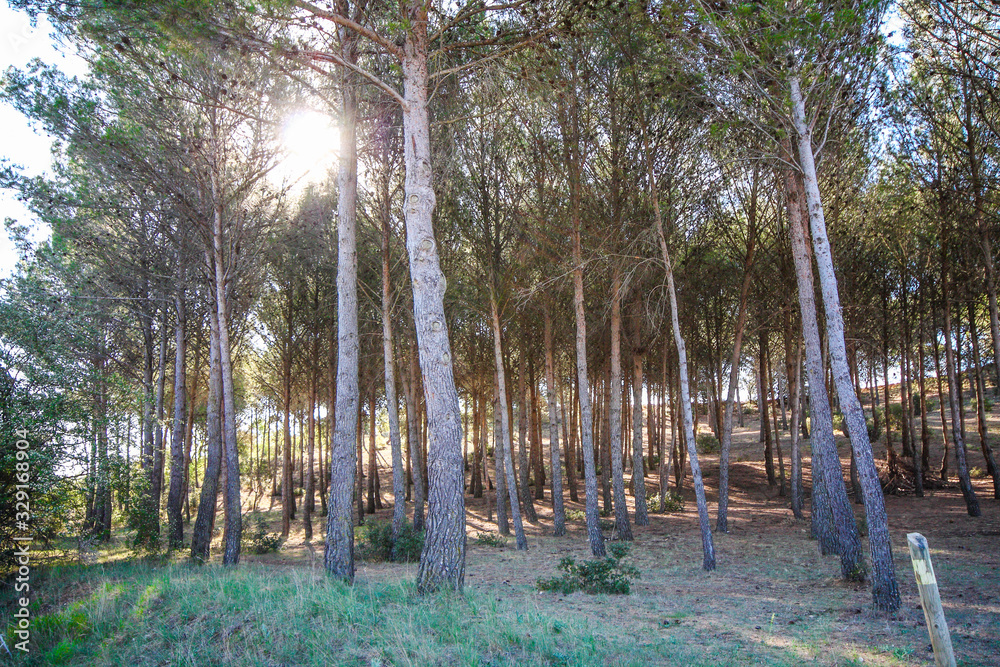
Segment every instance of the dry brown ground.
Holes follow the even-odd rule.
[[[933,661],[906,546],[906,533],[921,532],[928,540],[959,665],[1000,665],[1000,501],[993,500],[990,479],[973,481],[983,511],[980,518],[969,518],[957,484],[929,491],[924,498],[890,496],[886,498],[898,580],[903,602],[900,612],[888,618],[871,613],[870,588],[841,582],[837,557],[819,555],[815,542],[809,539],[808,521],[795,521],[784,497],[767,486],[757,438],[757,422],[748,422],[734,437],[730,534],[714,534],[719,569],[708,574],[701,569],[701,545],[690,477],[684,487],[684,512],[652,516],[649,527],[636,527],[631,558],[641,573],[630,596],[563,595],[536,591],[535,579],[553,576],[562,556],[590,557],[583,523],[570,521],[567,537],[552,538],[549,499],[539,504],[540,524],[526,526],[530,550],[518,553],[510,543],[502,549],[476,544],[476,533],[496,530],[486,519],[485,501],[467,499],[469,543],[466,582],[467,589],[549,614],[586,623],[593,632],[628,645],[660,643],[683,645],[686,655],[694,648],[704,664],[923,665]],[[291,567],[322,568],[322,535],[307,545],[294,534],[280,553],[255,558]],[[359,563],[359,581],[414,577],[415,565]],[[703,461],[713,526],[718,475],[718,456],[704,456]],[[969,431],[969,465],[984,468],[976,435]],[[810,457],[805,449],[804,470],[808,490]],[[940,461],[939,447],[933,448],[931,461]],[[581,503],[567,503],[567,509],[584,509]],[[383,510],[378,517],[388,520],[392,510]],[[382,489],[389,489],[387,470]]]

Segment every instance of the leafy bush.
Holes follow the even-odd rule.
[[[881,436],[882,426],[882,421],[881,417],[877,425],[873,418],[866,417],[866,429],[870,441],[877,441]],[[844,417],[842,413],[838,413],[833,416],[833,426],[835,430],[839,430],[845,437],[850,438],[849,430]],[[896,410],[901,413],[902,410]],[[880,415],[882,414],[880,409]]]
[[[993,409],[994,405],[993,401],[988,398],[984,399],[984,408],[986,413],[991,413]],[[974,396],[971,400],[971,409],[974,413],[978,411],[978,400]]]
[[[684,502],[682,496],[674,491],[670,491],[665,495],[662,508],[660,504],[660,497],[658,493],[654,492],[647,496],[647,509],[651,512],[670,513],[683,511],[684,507]]]
[[[897,403],[891,403],[888,407],[888,421],[891,428],[899,431],[902,427],[903,410],[901,404]]]
[[[487,546],[499,548],[506,546],[507,540],[505,537],[496,532],[489,531],[487,532],[479,532],[476,536],[476,544],[483,546]]]
[[[131,484],[129,490],[129,501],[126,509],[127,525],[129,529],[135,530],[135,535],[132,541],[132,547],[137,553],[152,554],[159,552],[158,509],[151,500],[149,475],[137,465],[133,468]]]
[[[975,479],[981,479],[986,477],[986,471],[979,467],[975,466],[969,470],[969,474],[970,478]]]
[[[699,452],[703,454],[709,454],[718,453],[720,450],[720,444],[718,439],[712,433],[707,433],[696,436],[696,441]]]
[[[585,511],[576,509],[570,509],[565,511],[565,517],[567,521],[578,521],[585,522],[586,518]]]
[[[260,555],[278,551],[282,543],[282,537],[277,533],[269,533],[264,518],[258,514],[254,516],[254,526],[252,530],[244,531],[242,537],[242,548],[249,553]]]
[[[630,594],[630,580],[640,576],[639,572],[633,565],[623,562],[629,551],[629,545],[620,542],[609,545],[610,557],[577,563],[572,557],[566,557],[561,560],[558,567],[563,572],[562,576],[551,578],[539,578],[536,582],[536,587],[542,591],[553,591],[567,594],[582,590],[589,594]]]
[[[409,522],[404,522],[397,539],[393,541],[391,523],[382,521],[372,521],[359,529],[357,536],[357,549],[359,559],[370,561],[412,562],[419,560],[424,541],[424,531],[415,531]]]

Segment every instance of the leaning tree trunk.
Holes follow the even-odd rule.
[[[223,565],[236,565],[239,561],[242,533],[242,507],[241,502],[235,402],[228,318],[229,314],[229,285],[230,267],[235,264],[235,258],[230,255],[228,266],[223,253],[226,241],[223,236],[223,224],[224,208],[221,185],[217,175],[213,173],[213,196],[215,203],[213,222],[213,243],[216,297],[216,307],[218,314],[220,369],[221,367],[223,415],[223,450],[226,473],[226,482],[224,492],[225,522]]]
[[[552,497],[553,502],[554,536],[561,536],[566,534],[564,503],[562,485],[562,473],[559,446],[559,425],[556,398],[559,394],[555,390],[556,386],[554,366],[554,353],[552,331],[552,319],[550,309],[546,306],[544,312],[544,334],[546,377],[546,400],[549,412],[549,426]]]
[[[616,267],[612,285],[611,342],[609,397],[609,450],[613,486],[615,522],[614,539],[631,541],[633,539],[626,501],[623,475],[622,446],[622,379],[621,356],[621,316],[620,279]]]
[[[169,531],[169,541],[171,548],[179,548],[182,544],[183,538],[182,495],[185,471],[184,441],[186,418],[185,414],[186,406],[186,315],[183,288],[180,284],[175,299],[176,315],[175,338],[174,409],[171,445],[171,468],[167,507]]]
[[[512,519],[514,525],[516,541],[518,550],[527,550],[528,546],[524,532],[518,499],[517,486],[512,458],[512,449],[509,414],[506,408],[507,402],[506,376],[503,360],[499,314],[495,296],[491,295],[491,319],[494,342],[494,354],[497,382],[497,391],[500,410],[500,438],[495,449],[498,461],[503,467],[503,474],[508,492]],[[503,505],[504,499],[498,494],[497,500],[498,510]],[[497,478],[502,474],[498,469]]]
[[[191,559],[201,563],[207,562],[210,554],[210,545],[215,518],[222,459],[222,433],[220,407],[222,388],[219,348],[219,326],[216,308],[210,308],[210,338],[209,381],[206,411],[206,468],[200,495],[197,514],[192,534]]]
[[[831,409],[826,387],[819,328],[814,296],[814,284],[811,255],[800,182],[794,173],[789,171],[784,174],[791,245],[795,265],[803,336],[806,354],[806,369],[810,390],[809,404],[812,423],[811,441],[813,476],[813,530],[823,553],[838,553],[841,558],[841,574],[846,579],[859,578],[863,570],[862,546],[855,519],[847,495],[839,456],[834,439]]]
[[[429,483],[427,529],[417,577],[417,588],[421,593],[445,588],[460,590],[464,584],[466,539],[461,419],[444,308],[445,278],[441,270],[432,222],[435,197],[432,182],[429,120],[427,106],[428,65],[427,4],[411,0],[404,7],[410,26],[403,49],[402,66],[405,103],[403,115],[405,174],[405,220],[414,305],[414,315],[428,421],[429,439],[428,461]]]
[[[357,472],[358,414],[360,407],[358,369],[359,340],[358,329],[356,214],[357,192],[357,148],[356,131],[357,103],[354,76],[349,70],[342,70],[341,79],[342,108],[340,162],[338,179],[337,346],[337,369],[334,431],[330,446],[330,479],[324,563],[326,571],[332,576],[350,583],[354,581],[354,531],[352,502]],[[357,38],[345,28],[339,28],[342,56],[347,63],[355,63],[357,55]]]
[[[659,204],[655,176],[652,165],[652,156],[649,144],[648,133],[644,126],[643,135],[645,146],[647,170],[660,249],[667,277],[673,335],[678,355],[678,364],[680,379],[680,390],[684,428],[695,490],[703,548],[703,568],[707,571],[715,570],[716,565],[713,539],[711,531],[704,486],[697,454],[693,420],[691,409],[690,390],[685,342],[680,330],[676,290]]]
[[[798,78],[794,76],[789,79],[793,120],[796,132],[799,162],[802,169],[809,215],[809,221],[817,264],[826,317],[826,329],[833,374],[848,429],[865,498],[865,507],[869,537],[873,602],[877,609],[890,612],[900,608],[900,597],[895,575],[890,534],[882,490],[875,464],[863,411],[852,383],[846,357],[843,319],[830,246],[828,238],[812,149],[811,130],[806,121],[804,104]]]

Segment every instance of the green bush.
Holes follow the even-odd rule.
[[[424,537],[423,531],[415,531],[409,522],[404,522],[397,539],[393,541],[391,523],[382,521],[373,521],[359,528],[357,536],[357,551],[359,559],[369,561],[413,562],[418,561],[423,547]]]
[[[988,413],[992,412],[994,405],[993,401],[988,398],[987,397],[984,401],[985,412]],[[973,397],[971,401],[971,409],[974,413],[978,413],[978,402],[977,398]]]
[[[699,452],[703,454],[712,454],[720,452],[720,444],[718,439],[712,433],[707,433],[696,436],[696,441]]]
[[[897,403],[891,403],[888,407],[888,421],[891,428],[898,431],[902,428],[903,409],[901,404]]]
[[[566,557],[561,560],[558,567],[563,572],[562,576],[551,578],[541,578],[536,581],[536,587],[542,591],[553,591],[567,594],[582,590],[589,594],[630,594],[630,580],[640,576],[638,570],[630,564],[622,562],[629,552],[629,546],[625,543],[618,542],[609,545],[610,557],[577,563],[572,557]]]
[[[670,491],[665,495],[662,508],[660,504],[660,497],[658,493],[654,492],[647,496],[647,510],[651,512],[663,513],[682,512],[684,508],[684,502],[682,496],[674,491]]]
[[[565,517],[567,521],[576,521],[585,522],[586,518],[585,510],[571,509],[565,511]]]
[[[970,478],[975,479],[982,479],[986,477],[986,471],[977,466],[969,469],[969,474]]]
[[[244,531],[242,537],[242,547],[246,552],[259,555],[278,551],[281,547],[282,539],[278,533],[269,533],[264,518],[258,514],[256,514],[253,521],[254,527],[250,530]]]
[[[873,418],[866,417],[866,429],[870,441],[875,441],[880,438],[882,429],[881,425],[883,421],[881,417],[877,425]],[[835,430],[839,430],[845,437],[849,438],[850,434],[844,417],[842,413],[838,413],[833,416],[833,426]]]
[[[476,536],[476,543],[479,545],[500,548],[505,547],[507,543],[507,539],[503,536],[496,532],[488,531],[490,532],[479,532]]]

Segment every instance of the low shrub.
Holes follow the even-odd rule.
[[[478,545],[499,548],[505,547],[507,543],[507,538],[496,532],[489,531],[487,532],[479,532],[476,536],[476,542]]]
[[[424,541],[424,532],[415,530],[410,523],[405,522],[401,528],[397,540],[393,540],[391,523],[382,521],[373,521],[359,528],[357,536],[357,551],[359,559],[374,562],[390,561],[395,562],[414,562],[419,560]]]
[[[249,553],[260,555],[277,551],[281,548],[282,542],[281,534],[268,532],[266,523],[263,517],[259,515],[255,515],[253,519],[253,529],[244,531],[242,535],[242,549]]]
[[[585,510],[573,509],[569,509],[565,511],[565,517],[567,521],[576,521],[585,522],[586,518]]]
[[[714,434],[706,433],[697,436],[696,441],[698,449],[701,454],[712,454],[720,452],[720,444],[718,438],[716,438]]]
[[[684,508],[684,502],[682,496],[674,491],[669,491],[664,497],[662,506],[661,507],[659,494],[655,492],[647,496],[647,510],[651,512],[664,513],[682,512]]]
[[[981,467],[975,466],[969,470],[969,474],[970,478],[975,479],[982,479],[986,477],[987,473]]]
[[[617,542],[609,545],[609,557],[577,563],[572,557],[566,557],[561,560],[558,567],[563,572],[562,576],[551,578],[541,578],[536,581],[536,587],[542,591],[551,591],[567,594],[582,590],[589,594],[630,594],[630,580],[640,576],[639,572],[633,565],[623,562],[629,551],[629,546],[625,543]]]

